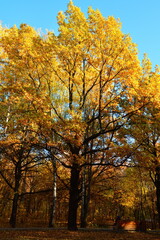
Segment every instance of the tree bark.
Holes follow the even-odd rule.
[[[56,206],[57,190],[57,179],[56,164],[56,160],[54,159],[52,160],[53,172],[53,194],[52,201],[50,209],[50,213],[48,214],[50,214],[49,218],[50,216],[49,221],[49,227],[54,227],[55,225],[55,220]]]
[[[19,195],[16,191],[14,194],[14,195],[12,207],[12,210],[10,220],[10,224],[13,228],[16,227],[16,223],[17,213],[18,205]]]
[[[80,171],[79,166],[80,165],[73,163],[71,171],[70,183],[69,200],[69,204],[68,221],[68,230],[74,231],[77,230],[77,214],[79,199],[79,179]]]
[[[81,228],[86,228],[87,226],[87,222],[88,208],[88,204],[89,202],[87,198],[86,193],[85,195],[81,197],[85,198],[81,200],[84,202],[82,202],[81,217]]]
[[[83,172],[82,187],[82,199],[81,214],[81,228],[86,228],[87,226],[87,222],[88,208],[90,199],[90,195],[91,181],[90,176],[88,176],[88,184],[86,184],[86,171],[85,167]]]
[[[18,194],[19,190],[20,183],[21,177],[21,159],[16,163],[15,172],[15,180],[14,195],[13,199],[12,210],[10,220],[9,222],[10,224],[13,228],[16,227],[17,211],[18,207],[19,193]]]
[[[156,190],[157,204],[158,217],[159,225],[160,228],[160,166],[158,166],[157,168],[156,166],[156,171],[155,182]]]

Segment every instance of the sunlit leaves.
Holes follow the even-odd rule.
[[[93,140],[95,145],[92,149],[97,148],[98,144],[109,147],[115,151],[122,157],[127,150],[127,144],[124,138],[119,140],[120,128],[127,122],[128,118],[134,111],[138,111],[149,100],[159,105],[159,73],[157,68],[155,72],[151,72],[151,64],[146,55],[143,61],[142,68],[138,59],[136,46],[129,35],[123,34],[120,21],[111,16],[107,18],[103,17],[100,11],[89,8],[87,18],[82,11],[70,1],[66,12],[60,12],[57,17],[59,26],[59,35],[57,36],[50,32],[46,36],[42,36],[35,30],[31,27],[25,24],[21,24],[20,29],[15,26],[9,29],[1,27],[0,31],[1,35],[0,41],[2,50],[1,61],[1,90],[3,111],[7,111],[1,125],[6,125],[7,113],[14,123],[7,126],[23,125],[28,125],[34,130],[38,131],[39,128],[46,133],[51,132],[58,135],[63,142],[83,148],[83,144]],[[116,142],[121,142],[120,146]],[[114,131],[119,134],[115,135]]]

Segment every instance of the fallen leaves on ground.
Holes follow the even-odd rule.
[[[29,230],[25,231],[19,230],[12,230],[2,231],[1,229],[0,234],[0,239],[3,240],[82,240],[133,240],[160,240],[160,234],[143,233],[139,232],[123,232],[103,231],[98,231],[94,230],[86,231],[88,230],[82,231],[78,230],[80,231],[73,232],[65,230],[48,230],[44,231],[38,230],[40,231],[34,230]]]

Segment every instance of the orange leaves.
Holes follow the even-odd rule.
[[[152,65],[150,60],[147,56],[147,54],[144,54],[144,57],[142,61],[142,73],[141,77],[139,81],[139,91],[137,88],[137,90],[139,93],[139,99],[145,100],[146,102],[151,103],[157,108],[160,108],[160,73],[157,65],[154,72],[153,70],[152,72]]]
[[[34,127],[39,125],[48,133],[52,128],[67,141],[76,146],[81,146],[86,135],[92,135],[113,129],[116,124],[123,125],[127,120],[124,116],[133,111],[141,107],[143,101],[138,102],[134,101],[137,96],[141,98],[149,95],[153,97],[155,102],[159,100],[159,72],[150,73],[151,68],[148,60],[143,61],[143,72],[140,66],[137,54],[137,48],[129,35],[122,34],[120,21],[111,16],[107,18],[103,17],[99,11],[89,8],[87,18],[83,12],[70,1],[66,12],[58,14],[59,34],[57,37],[51,32],[46,36],[41,36],[31,27],[23,23],[19,29],[15,26],[9,29],[0,29],[1,36],[0,41],[3,54],[0,58],[5,58],[8,64],[2,64],[1,73],[1,77],[3,84],[0,91],[2,95],[8,94],[6,101],[12,105],[12,114],[17,112],[18,122],[24,123],[25,117],[31,124],[35,123]],[[121,156],[125,153],[126,147],[124,142],[123,151],[120,147],[116,149]],[[95,142],[103,143],[99,139]],[[146,87],[150,86],[148,92]]]
[[[84,15],[78,7],[74,6],[72,2],[70,1],[69,5],[68,3],[68,8],[66,12],[65,13],[61,12],[60,11],[57,17],[59,26],[59,30],[60,34],[59,37],[62,42],[66,44],[65,45],[66,49],[70,49],[70,51],[78,52],[78,48],[80,47],[81,48],[85,46],[83,42],[84,42],[85,38],[86,40],[88,35],[87,23]]]
[[[135,94],[139,86],[138,81],[140,77],[141,70],[137,54],[137,49],[128,35],[124,35],[121,31],[121,23],[112,16],[107,18],[103,17],[101,13],[97,10],[96,11],[91,8],[88,11],[88,18],[85,18],[84,14],[70,1],[67,11],[64,13],[60,12],[58,16],[60,35],[52,41],[52,46],[54,44],[59,63],[57,76],[59,81],[68,93],[69,98],[72,102],[72,107],[76,105],[76,110],[85,106],[92,105],[98,109],[100,97],[101,99],[101,107],[105,110],[105,106],[107,106],[107,101],[114,107],[119,101],[119,96],[128,94],[129,101],[131,99],[130,94]],[[127,90],[123,92],[123,90],[127,85]]]

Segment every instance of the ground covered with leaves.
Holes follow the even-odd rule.
[[[69,232],[71,231],[63,230],[12,230],[1,230],[0,233],[0,239],[3,240],[82,240],[80,239],[87,240],[152,240],[152,239],[156,240],[160,240],[160,234],[156,233],[151,233],[131,232],[101,231],[92,230],[88,231],[87,230],[83,231]]]

